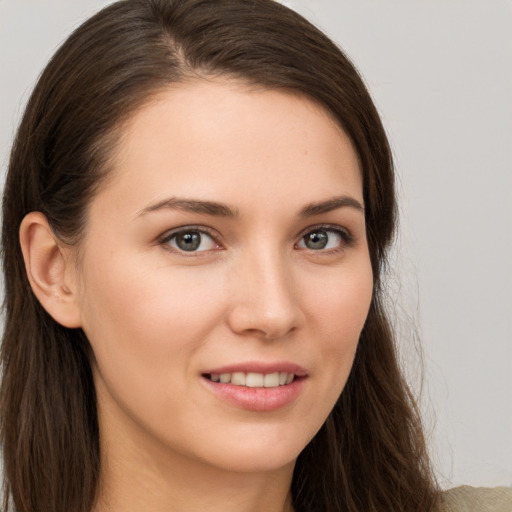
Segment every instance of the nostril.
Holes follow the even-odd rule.
[[[289,336],[299,329],[303,322],[303,315],[299,308],[290,308],[286,310],[274,311],[269,312],[268,309],[262,310],[256,306],[244,305],[238,305],[229,314],[228,322],[231,329],[238,334],[244,335],[248,335],[270,340],[277,339]]]

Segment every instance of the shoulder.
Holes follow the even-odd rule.
[[[503,487],[487,488],[481,487],[479,488],[467,486],[461,486],[442,493],[440,512],[512,512],[512,488]]]

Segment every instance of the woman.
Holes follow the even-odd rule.
[[[177,1],[129,0],[113,4],[86,22],[65,42],[44,71],[29,102],[12,152],[4,197],[3,242],[6,295],[6,323],[3,346],[2,425],[5,478],[5,508],[11,498],[17,511],[237,510],[248,511],[434,510],[440,502],[428,461],[418,415],[397,363],[390,331],[382,306],[381,273],[393,234],[396,213],[391,155],[384,131],[370,97],[351,63],[327,38],[298,15],[271,0]]]

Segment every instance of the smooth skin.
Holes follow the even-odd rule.
[[[78,248],[68,247],[57,238],[41,213],[34,212],[26,216],[19,231],[29,278],[36,295],[52,317],[65,326],[83,328],[95,353],[92,365],[98,399],[102,464],[99,498],[95,512],[193,512],[282,512],[292,510],[289,491],[295,460],[326,419],[346,383],[372,297],[372,274],[366,238],[361,174],[358,159],[349,138],[323,109],[301,96],[277,91],[251,89],[243,84],[217,79],[197,81],[169,88],[147,103],[129,122],[114,156],[112,174],[91,202],[85,237]],[[245,362],[298,364],[308,372],[297,398],[274,411],[253,411],[234,405],[213,393],[203,374],[213,368]]]

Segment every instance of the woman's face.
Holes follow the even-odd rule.
[[[104,443],[122,444],[126,454],[202,464],[239,472],[267,471],[291,465],[324,422],[345,385],[372,296],[372,275],[365,231],[361,175],[356,154],[347,136],[321,108],[299,96],[273,91],[257,91],[218,80],[179,86],[162,93],[131,118],[116,154],[112,175],[90,204],[86,236],[82,244],[76,280],[81,321],[94,353],[93,370],[98,397],[101,435]]]

